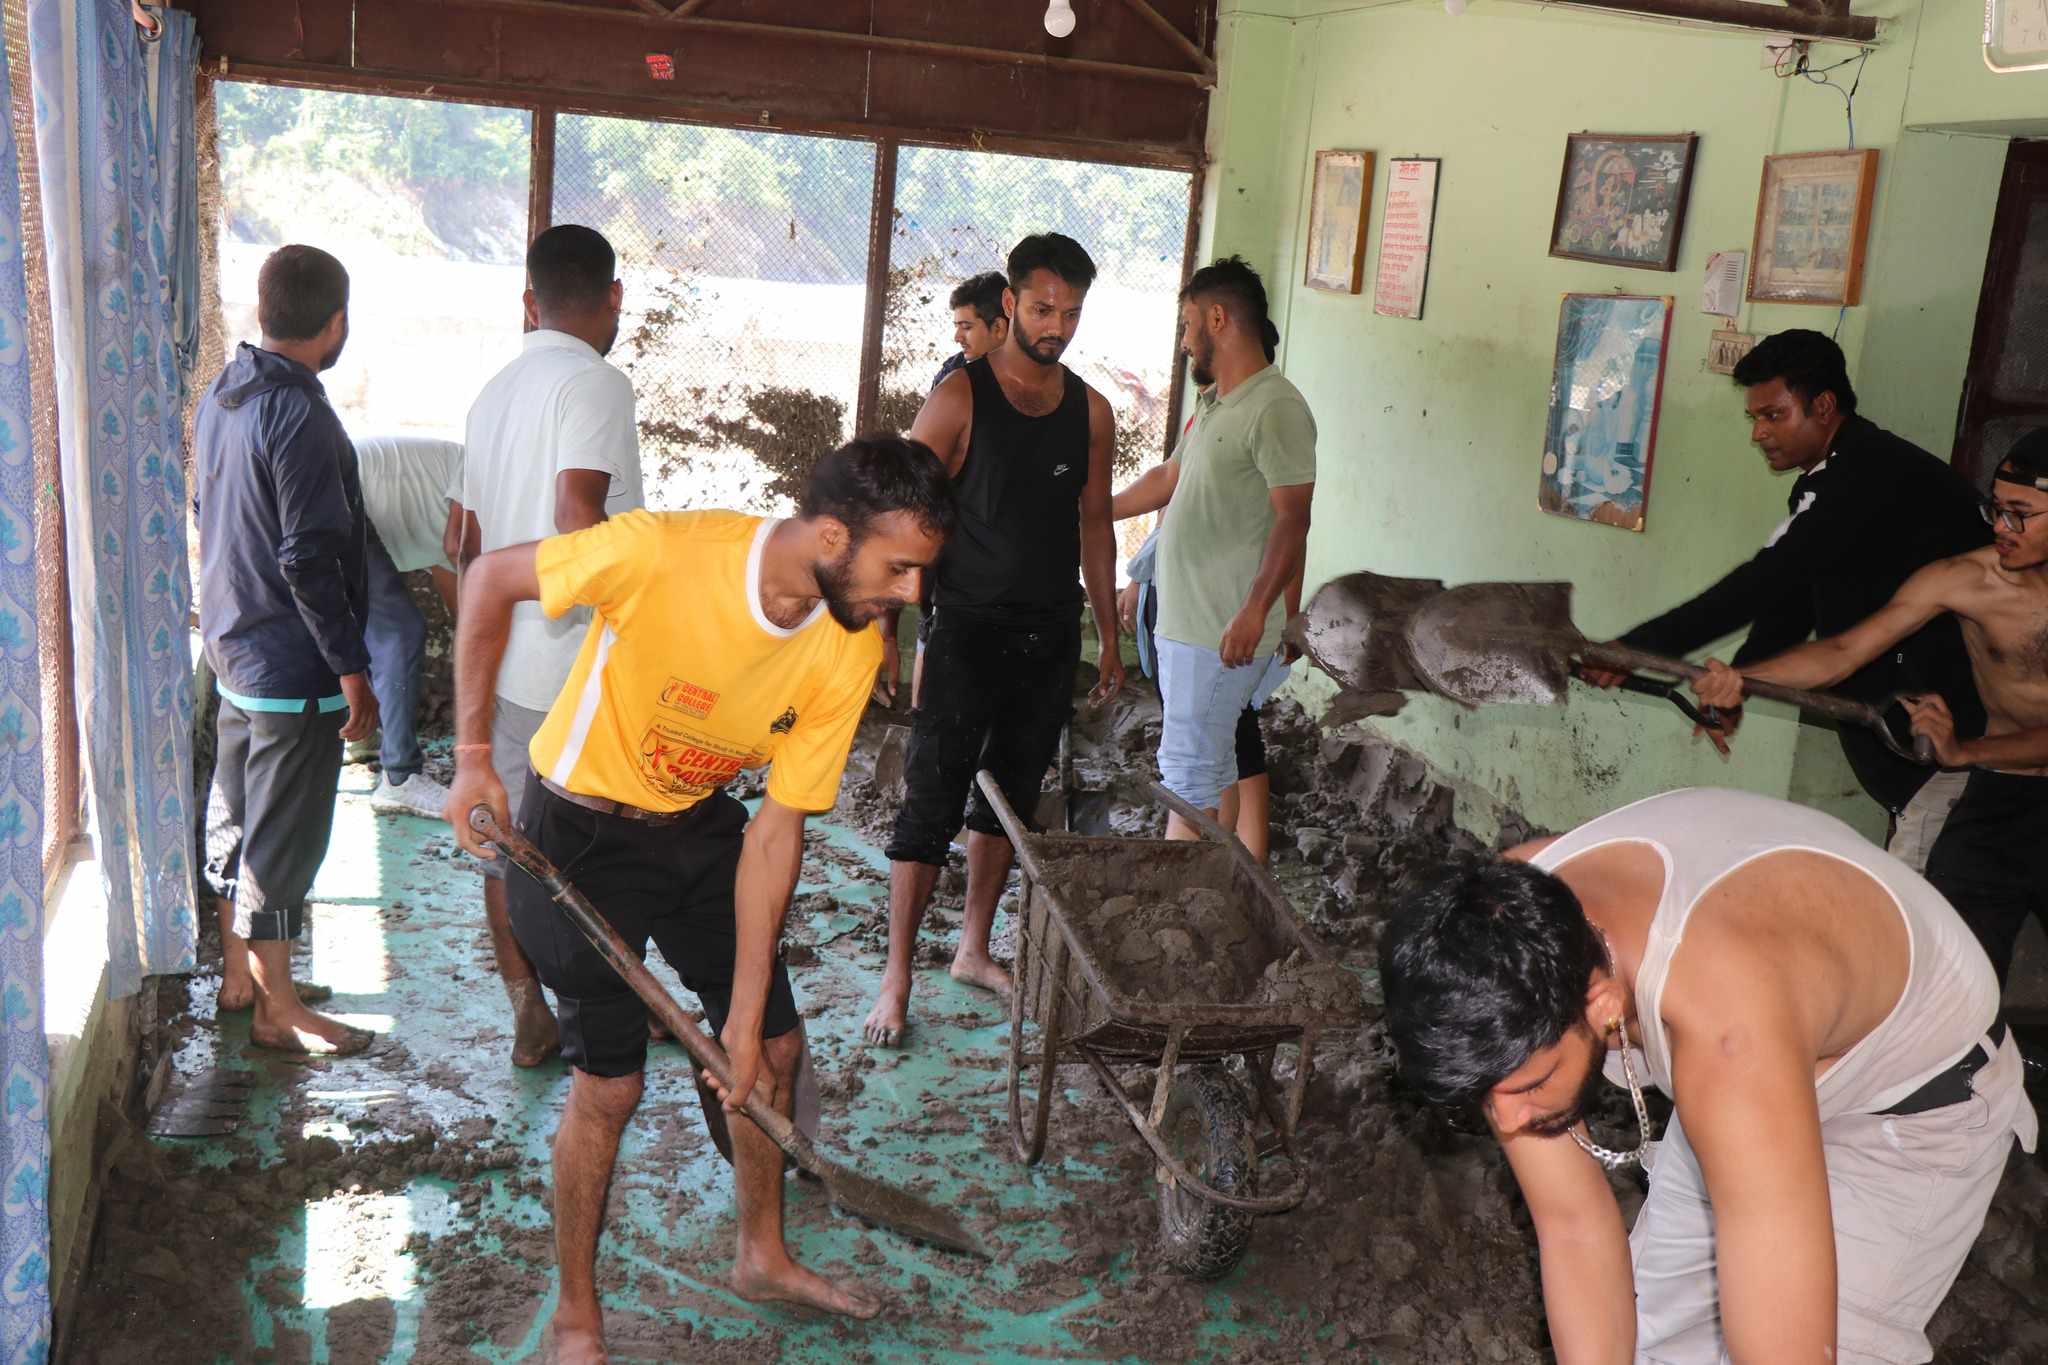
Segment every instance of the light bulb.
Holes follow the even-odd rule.
[[[1076,18],[1070,0],[1050,0],[1044,19],[1044,27],[1047,33],[1053,37],[1062,38],[1069,36],[1075,28]]]

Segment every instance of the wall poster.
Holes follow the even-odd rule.
[[[1440,158],[1399,158],[1390,163],[1384,202],[1373,311],[1380,316],[1417,319],[1422,316],[1427,281]]]
[[[1698,141],[1696,134],[1638,135],[1579,133],[1568,136],[1549,249],[1550,256],[1664,271],[1674,271]]]
[[[1753,265],[1748,296],[1750,300],[1851,306],[1859,303],[1878,155],[1875,149],[1771,155],[1765,158],[1752,254]]]
[[[1539,488],[1539,505],[1545,512],[1640,532],[1644,529],[1652,461],[1673,303],[1673,297],[1567,293],[1562,300]]]
[[[1369,151],[1318,150],[1311,190],[1305,286],[1331,292],[1355,294],[1360,293],[1365,241],[1365,206],[1373,178],[1374,153]]]

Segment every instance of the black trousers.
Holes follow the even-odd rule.
[[[706,798],[679,822],[658,825],[590,810],[559,797],[529,773],[519,819],[521,830],[589,900],[635,954],[643,958],[650,938],[702,1005],[715,1034],[723,1030],[730,1008],[737,934],[734,893],[747,813],[741,802],[721,792]],[[537,882],[513,867],[505,874],[511,927],[542,983],[556,994],[563,1055],[574,1067],[601,1077],[629,1076],[644,1069],[648,1037],[646,1006]],[[775,1038],[798,1026],[798,1017],[786,968],[778,955],[773,964],[762,1037]]]
[[[1971,773],[1964,792],[1952,810],[1928,858],[1926,877],[1956,908],[1988,954],[2003,987],[2011,965],[2017,938],[2029,912],[2041,917],[2048,927],[2048,778],[1979,770]]]
[[[1043,779],[1056,754],[1061,731],[1072,714],[1072,698],[1080,651],[1078,612],[1050,622],[1041,617],[1012,621],[941,608],[934,614],[921,695],[905,757],[905,793],[886,852],[889,860],[944,865],[951,838],[964,826],[980,833],[999,835],[1004,831],[973,779],[979,769],[992,771],[1010,804],[1027,824],[1034,818]]]
[[[234,933],[253,942],[296,939],[303,930],[305,900],[328,848],[343,752],[339,734],[348,717],[345,709],[320,714],[311,702],[298,712],[247,711],[222,697],[217,722],[216,766],[206,819],[206,872],[208,882],[234,903]]]

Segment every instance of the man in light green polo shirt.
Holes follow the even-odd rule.
[[[1265,358],[1271,328],[1263,282],[1241,258],[1229,257],[1198,270],[1181,293],[1182,340],[1196,385],[1208,388],[1172,459],[1143,475],[1116,498],[1118,516],[1166,508],[1158,552],[1159,617],[1155,635],[1164,720],[1158,758],[1164,784],[1189,803],[1212,814],[1236,774],[1234,735],[1239,715],[1255,693],[1280,642],[1283,591],[1303,566],[1315,474],[1315,422],[1300,392]],[[1170,816],[1168,837],[1193,838],[1193,828]]]

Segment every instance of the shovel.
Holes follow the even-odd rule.
[[[1617,644],[1590,641],[1572,624],[1570,583],[1482,582],[1420,594],[1400,586],[1416,583],[1359,572],[1320,589],[1305,615],[1333,622],[1370,618],[1364,642],[1382,656],[1378,661],[1360,660],[1359,667],[1374,666],[1403,690],[1427,691],[1467,706],[1504,702],[1554,704],[1562,702],[1577,665],[1634,674],[1648,672],[1691,682],[1707,670],[1690,663]],[[1885,719],[1884,708],[1835,694],[1745,680],[1747,695],[1782,701],[1823,717],[1871,729],[1894,754],[1926,765],[1934,762],[1931,742],[1918,736],[1910,747],[1900,741]],[[1706,720],[1668,685],[1636,678],[1633,689],[1670,698],[1695,721]],[[1302,634],[1329,645],[1350,635],[1305,623]],[[1338,663],[1350,663],[1351,655],[1339,651]],[[1327,611],[1322,598],[1336,588]]]
[[[488,806],[479,804],[468,815],[471,828],[493,844],[515,865],[542,885],[580,931],[652,1011],[697,1064],[729,1086],[731,1077],[727,1058],[717,1043],[705,1035],[591,905],[541,852],[521,834],[500,828]],[[991,1255],[953,1213],[935,1207],[905,1191],[827,1161],[792,1123],[755,1095],[749,1095],[741,1110],[806,1172],[819,1179],[835,1207],[862,1220],[934,1246],[991,1259]]]

